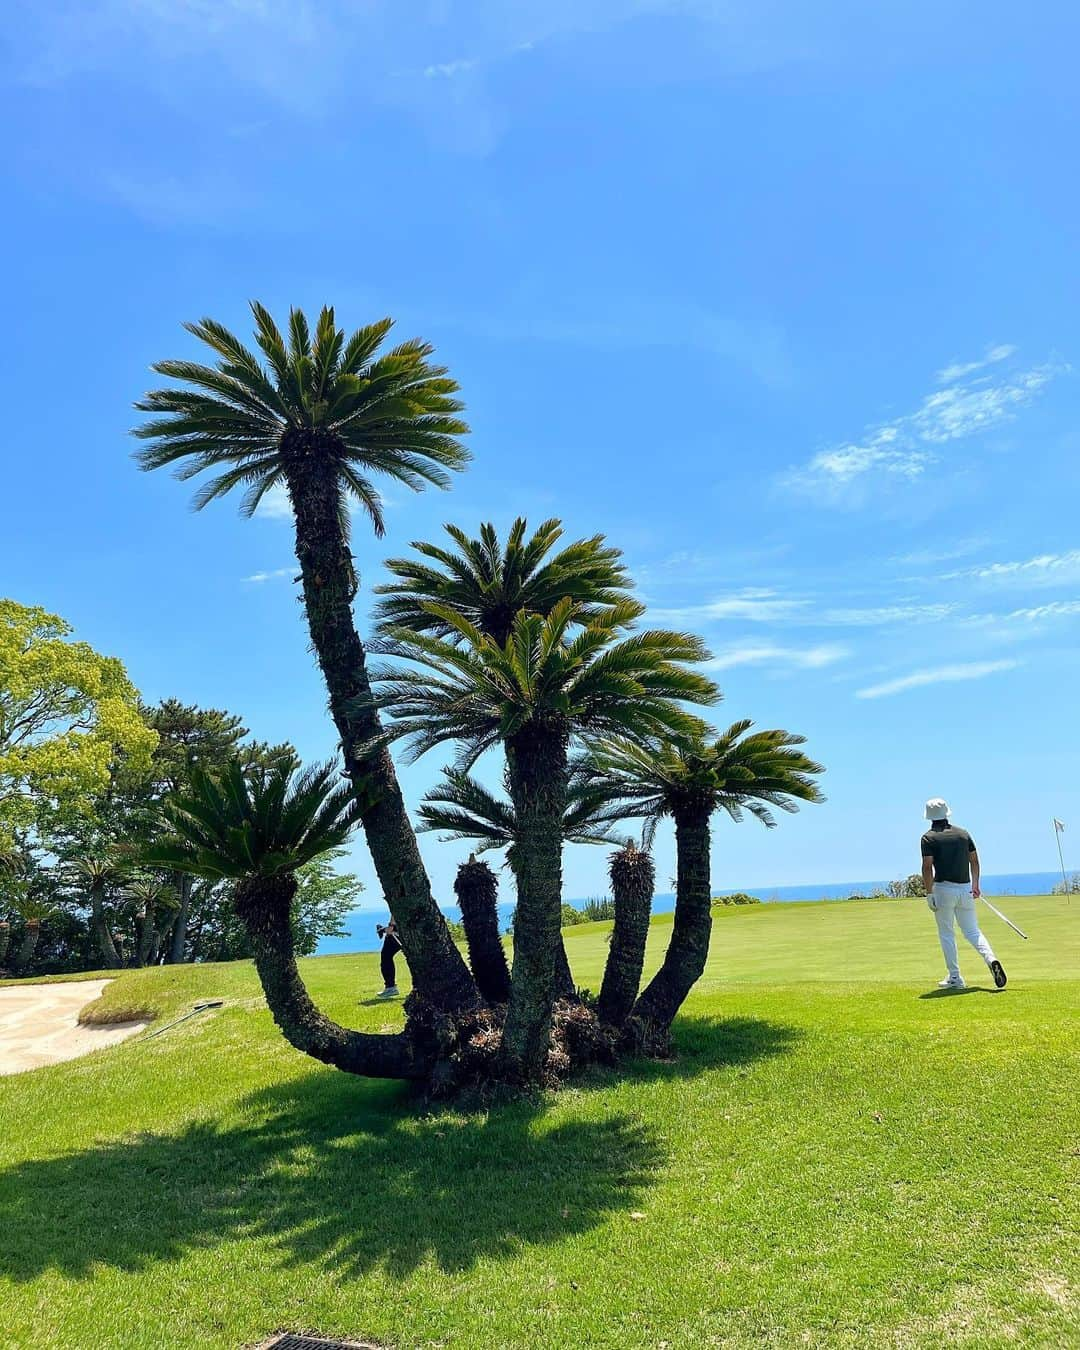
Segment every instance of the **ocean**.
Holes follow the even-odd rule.
[[[853,895],[866,895],[883,888],[885,883],[879,880],[832,883],[817,883],[789,886],[736,886],[717,891],[718,896],[741,891],[756,896],[764,902],[799,902],[846,899]],[[375,925],[387,921],[386,907],[358,909],[345,917],[348,933],[343,937],[322,939],[316,954],[378,951],[380,944]],[[1011,874],[988,874],[983,877],[983,888],[989,896],[1030,895],[1048,895],[1061,880],[1060,872],[1032,872]],[[659,893],[654,898],[653,913],[668,913],[674,909],[674,893]],[[498,907],[501,928],[505,929],[509,923],[514,902],[501,902]],[[446,916],[454,921],[460,920],[460,910],[455,906],[443,906]],[[568,901],[578,906],[584,904],[584,898]]]

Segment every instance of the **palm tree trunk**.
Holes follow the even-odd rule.
[[[288,873],[273,877],[249,877],[236,884],[235,908],[251,939],[257,972],[272,1016],[287,1040],[297,1049],[322,1062],[351,1073],[384,1078],[424,1079],[430,1067],[420,1058],[406,1035],[372,1035],[343,1028],[322,1014],[311,1001],[297,968],[290,919],[290,906],[297,887],[295,875]]]
[[[7,954],[10,942],[10,924],[5,921],[0,922],[0,967],[2,967],[5,958]]]
[[[437,1008],[453,1013],[478,1004],[478,991],[433,896],[388,750],[380,740],[381,726],[366,669],[364,649],[355,626],[352,610],[355,582],[351,555],[340,522],[341,494],[325,444],[316,433],[288,433],[293,439],[282,447],[295,521],[296,552],[301,568],[304,599],[310,634],[330,697],[330,711],[339,734],[346,768],[356,795],[371,856],[390,911],[396,921],[416,991]]]
[[[138,934],[135,963],[138,967],[144,967],[148,964],[155,931],[155,921],[154,910],[151,905],[147,905],[146,909],[136,916],[136,921]]]
[[[638,1000],[631,1015],[631,1038],[644,1049],[665,1051],[672,1022],[690,990],[703,973],[708,955],[712,924],[710,856],[710,810],[704,806],[681,810],[675,817],[677,861],[677,893],[672,935],[662,966]]]
[[[567,743],[564,735],[530,725],[507,740],[505,746],[510,790],[519,826],[515,849],[515,871],[518,898],[514,927],[513,960],[510,997],[503,1037],[503,1068],[509,1077],[528,1081],[541,1079],[549,1048],[558,950],[561,944],[562,829],[567,787]]]
[[[24,935],[17,952],[14,964],[14,968],[21,974],[30,966],[40,939],[41,929],[41,921],[37,919],[28,919],[25,924]]]
[[[179,905],[172,930],[168,964],[178,964],[184,962],[193,879],[190,875],[179,873],[174,877],[179,897]]]
[[[470,856],[470,860],[459,867],[454,884],[454,891],[461,911],[472,972],[482,996],[489,1004],[506,1004],[510,991],[510,973],[499,929],[497,905],[498,882],[489,865]]]
[[[610,947],[597,1007],[599,1018],[611,1026],[622,1027],[630,1014],[639,990],[649,929],[655,874],[653,863],[649,854],[629,843],[611,856],[609,871],[615,908],[615,918]]]
[[[104,969],[119,969],[121,964],[104,912],[102,886],[100,882],[93,882],[90,887],[91,921],[91,930],[95,944],[101,956]]]

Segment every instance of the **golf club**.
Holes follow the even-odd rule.
[[[1005,923],[1023,939],[1028,941],[1028,935],[1010,920],[984,896],[979,896],[992,912]]]

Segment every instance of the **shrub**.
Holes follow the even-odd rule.
[[[760,898],[746,893],[739,892],[721,896],[713,897],[712,902],[713,906],[720,905],[728,906],[737,905],[751,905],[763,903]]]
[[[585,902],[581,912],[580,922],[592,922],[613,920],[615,916],[615,907],[614,900],[609,897],[592,897]]]

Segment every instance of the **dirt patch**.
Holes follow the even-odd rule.
[[[82,1056],[94,1050],[117,1044],[145,1028],[148,1020],[131,1020],[121,1024],[81,1025],[78,1016],[86,1004],[98,998],[109,980],[94,980],[51,984],[29,984],[0,988],[0,1075],[9,1075]]]

